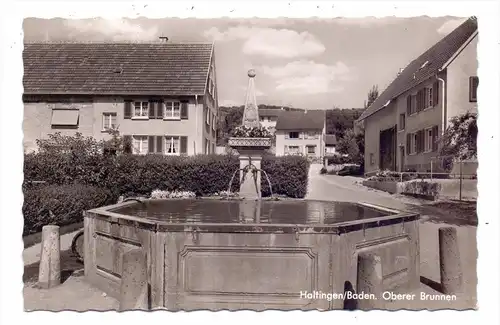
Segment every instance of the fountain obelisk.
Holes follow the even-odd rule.
[[[239,196],[247,199],[261,199],[261,163],[263,152],[271,146],[271,138],[255,137],[233,137],[229,139],[229,145],[238,151],[240,164],[240,187]],[[249,77],[242,123],[242,127],[250,129],[260,127],[258,108],[256,100],[255,85],[254,79],[256,75],[256,71],[252,69],[247,72]]]

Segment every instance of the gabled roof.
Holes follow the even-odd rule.
[[[281,115],[278,118],[276,125],[276,130],[322,130],[325,126],[325,122],[326,116],[324,110],[307,110],[305,111],[283,111]]]
[[[260,107],[258,111],[260,116],[277,117],[279,117],[284,110],[278,109],[260,109]]]
[[[379,96],[363,113],[358,120],[362,120],[387,106],[390,101],[429,78],[438,73],[448,62],[455,54],[477,31],[477,18],[471,17],[433,46],[409,64]]]
[[[335,145],[337,144],[337,140],[336,135],[332,134],[325,134],[325,145]]]
[[[213,52],[213,44],[199,43],[184,43],[180,44],[172,43],[26,43],[23,53],[24,67],[24,77],[23,81],[25,94],[80,94],[113,95],[141,94],[148,95],[203,95],[205,92],[208,73]]]

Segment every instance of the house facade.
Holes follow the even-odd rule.
[[[189,155],[215,153],[216,125],[218,107],[215,62],[213,44],[180,44],[160,43],[40,43],[26,44],[23,54],[24,64],[24,119],[23,123],[25,152],[37,150],[36,141],[58,132],[64,135],[73,135],[78,132],[85,136],[91,136],[98,140],[110,139],[109,129],[118,129],[121,136],[131,139],[134,154],[155,153],[169,155]]]
[[[320,158],[324,157],[325,147],[325,140],[326,122],[325,111],[321,110],[309,110],[305,111],[287,111],[282,113],[277,121],[275,134],[276,140],[276,156],[295,155],[303,155],[312,158]]]
[[[335,134],[326,134],[324,135],[325,147],[325,155],[328,156],[332,156],[336,154],[337,154],[336,148],[337,144],[337,139]]]
[[[477,70],[477,20],[473,16],[409,64],[365,111],[357,121],[362,122],[365,133],[365,174],[379,170],[437,172],[443,171],[439,154],[440,145],[438,140],[446,129],[451,118],[467,112],[477,112],[477,89],[478,85]]]
[[[259,109],[259,117],[261,126],[266,127],[273,134],[276,130],[276,126],[278,119],[280,115],[285,110],[273,109]]]

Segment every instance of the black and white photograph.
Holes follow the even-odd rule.
[[[481,310],[478,300],[478,277],[478,256],[486,253],[478,248],[478,228],[484,227],[477,206],[499,203],[478,201],[488,190],[484,183],[497,182],[483,167],[486,152],[478,159],[479,134],[486,131],[478,127],[480,111],[497,109],[479,103],[486,91],[479,58],[481,16],[473,12],[467,15],[351,17],[259,17],[179,18],[166,12],[160,19],[143,16],[115,18],[23,17],[22,31],[22,138],[8,139],[22,146],[23,183],[8,185],[22,190],[23,311],[36,311],[260,311]]]

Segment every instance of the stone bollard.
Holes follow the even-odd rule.
[[[357,308],[362,310],[379,309],[380,307],[380,302],[382,291],[382,268],[381,259],[378,255],[371,253],[360,253],[358,256],[357,279],[357,290],[356,294],[364,296],[363,299],[358,299],[357,304]],[[375,299],[369,299],[365,296],[373,293]]]
[[[447,294],[457,294],[462,293],[463,287],[463,275],[461,265],[459,247],[458,248],[457,230],[453,227],[441,227],[439,230],[439,255],[440,265],[441,287],[442,293]]]
[[[122,268],[122,272],[120,292],[119,311],[133,310],[149,310],[149,294],[147,274],[147,255],[140,249],[136,249],[123,254]]]
[[[60,284],[61,280],[60,259],[60,239],[59,226],[51,225],[47,225],[42,228],[41,259],[40,259],[38,284],[40,288],[49,289]]]

